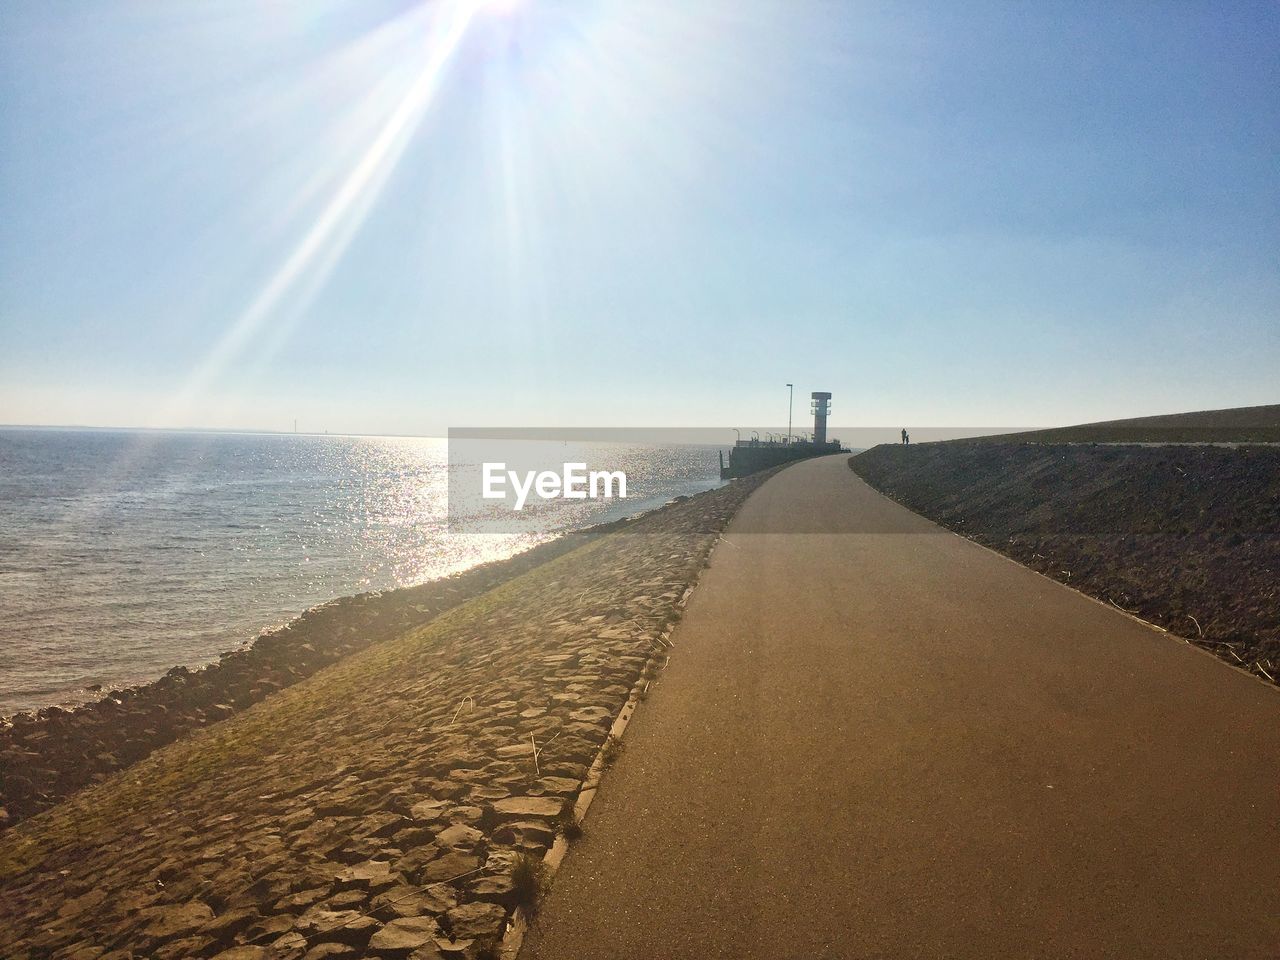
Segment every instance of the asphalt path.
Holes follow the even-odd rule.
[[[803,462],[780,472],[749,499],[726,533],[675,634],[671,661],[627,730],[626,749],[606,780],[521,952],[522,960],[1057,957],[1270,958],[1280,957],[1280,692],[1171,637],[929,523],[874,492],[849,470],[843,456]]]

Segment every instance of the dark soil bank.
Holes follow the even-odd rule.
[[[851,468],[879,491],[936,522],[1092,596],[1111,603],[1211,649],[1227,660],[1275,682],[1280,654],[1280,449],[1266,447],[1140,446],[952,442],[908,447],[880,446],[850,459]]]

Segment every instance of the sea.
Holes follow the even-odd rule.
[[[445,439],[0,427],[0,716],[47,705],[83,702],[104,691],[154,679],[175,665],[198,666],[251,642],[264,629],[283,624],[313,605],[344,595],[416,584],[519,552],[570,530],[635,514],[719,485],[718,448],[702,445],[608,445],[608,463],[626,466],[627,499],[562,501],[542,506],[535,521],[511,529],[471,528],[465,509],[448,505],[449,475],[462,465],[450,460]]]

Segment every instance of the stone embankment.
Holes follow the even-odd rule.
[[[371,645],[220,723],[197,731],[0,835],[0,955],[15,960],[219,957],[223,960],[314,960],[349,957],[479,960],[493,955],[517,899],[512,870],[521,852],[541,855],[554,839],[558,815],[572,800],[638,679],[666,661],[666,636],[727,521],[763,475],[664,508],[516,577],[403,636]]]
[[[1115,445],[994,442],[986,440],[878,447],[849,459],[851,468],[879,491],[924,516],[1085,593],[1157,625],[1274,684],[1280,677],[1280,464],[1280,448],[1268,446]]]
[[[583,543],[610,528],[603,526],[567,535],[506,560],[482,565],[460,574],[408,588],[345,597],[312,608],[283,627],[263,633],[249,648],[223,654],[220,661],[194,671],[178,666],[154,682],[110,692],[105,698],[70,710],[54,706],[0,720],[0,831],[54,804],[89,784],[101,781],[195,729],[226,718],[342,658],[430,621],[433,617]]]

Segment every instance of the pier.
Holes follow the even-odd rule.
[[[836,439],[827,440],[827,418],[831,409],[831,392],[818,391],[811,394],[811,411],[814,416],[814,429],[811,435],[776,437],[768,436],[763,441],[757,435],[745,440],[739,438],[731,449],[727,464],[722,452],[720,459],[720,478],[727,479],[742,477],[783,464],[812,457],[849,451]]]

